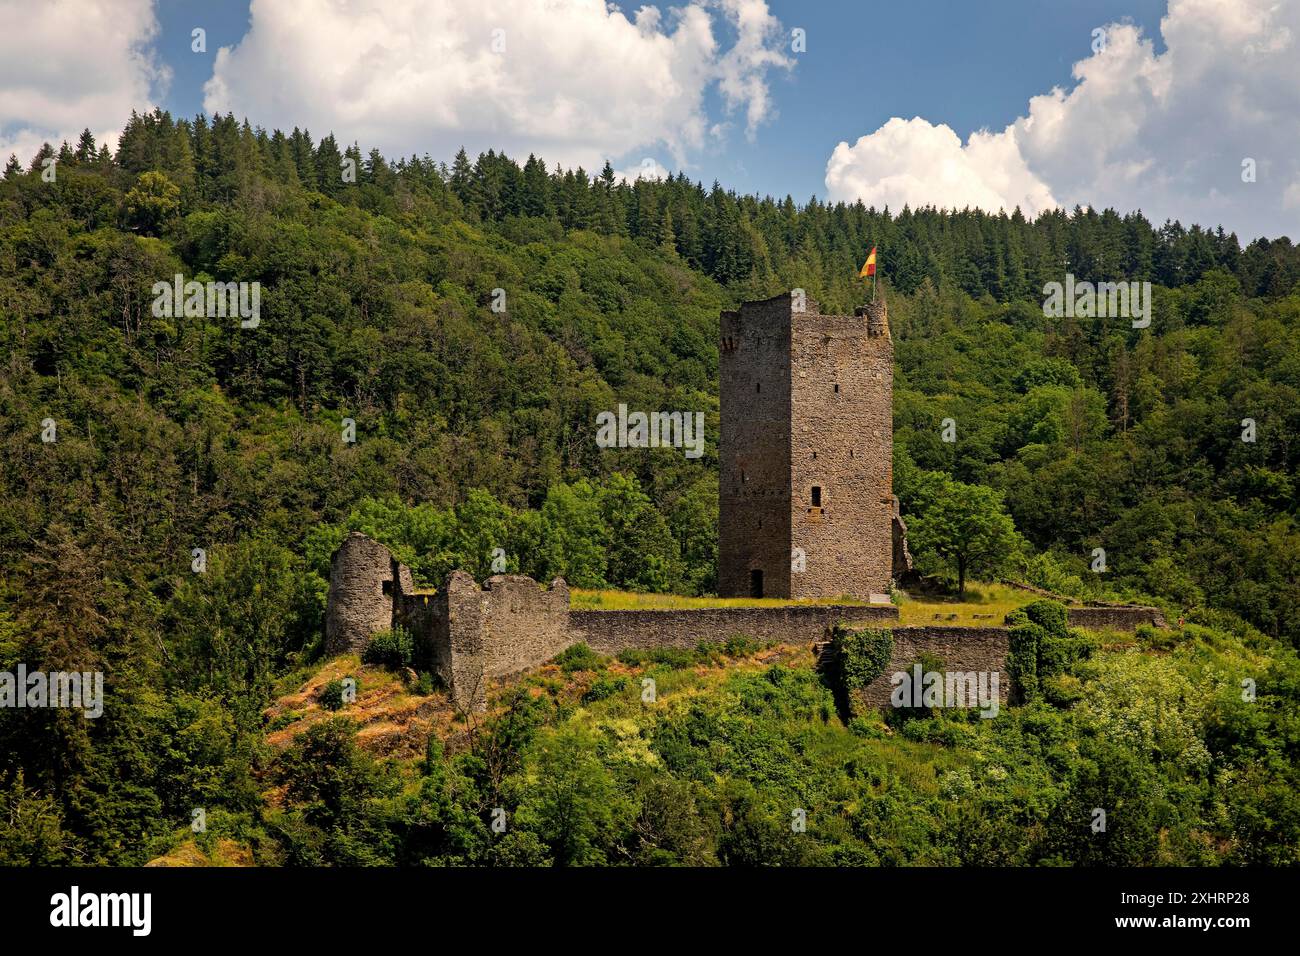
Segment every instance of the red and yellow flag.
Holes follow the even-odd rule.
[[[865,263],[860,272],[860,277],[874,276],[876,272],[877,247],[873,247]]]

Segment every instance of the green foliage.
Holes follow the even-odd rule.
[[[414,643],[412,635],[399,625],[392,629],[374,634],[364,649],[362,655],[362,662],[397,670],[411,667],[414,654]]]
[[[341,710],[347,702],[345,698],[345,686],[344,679],[336,679],[328,682],[321,687],[317,694],[317,702],[326,709],[333,711]],[[360,682],[353,678],[354,683],[354,689],[358,694],[360,691]]]
[[[1047,635],[1042,626],[1026,621],[1022,623],[1013,623],[1009,622],[1009,646],[1007,660],[1007,673],[1012,682],[1012,700],[1022,703],[1033,700],[1039,696],[1040,686],[1038,669],[1041,646]]]
[[[908,520],[909,544],[920,569],[938,569],[948,565],[955,571],[958,597],[964,598],[967,573],[997,578],[1023,545],[1011,519],[1005,512],[1001,494],[992,488],[953,481],[941,476],[920,481],[914,499],[915,517]]]
[[[1058,602],[1047,600],[1037,600],[1018,609],[1029,621],[1040,626],[1049,634],[1053,636],[1064,636],[1067,631],[1068,615],[1065,606]]]
[[[603,700],[620,693],[627,689],[631,684],[627,677],[619,675],[615,677],[601,676],[583,693],[582,700],[584,704],[588,704]]]
[[[1288,239],[1240,244],[1231,233],[1088,208],[1023,217],[741,196],[682,176],[627,184],[501,155],[389,159],[301,131],[262,131],[229,116],[180,120],[162,111],[130,116],[112,156],[86,132],[48,184],[30,163],[10,164],[0,185],[0,504],[0,663],[105,670],[104,717],[24,709],[0,714],[0,863],[138,864],[201,804],[282,863],[646,862],[997,863],[1127,861],[1297,863],[1294,643],[1300,642],[1300,384],[1300,250]],[[860,305],[859,257],[878,245],[896,349],[894,479],[921,569],[942,578],[1009,573],[1073,598],[1146,595],[1188,611],[1189,628],[1157,645],[1179,675],[1215,694],[1156,697],[1187,716],[1165,740],[1136,696],[1130,727],[1097,682],[1130,680],[1067,635],[1034,632],[1022,641],[1022,672],[1044,701],[966,728],[939,714],[886,741],[872,722],[836,729],[829,692],[808,673],[775,668],[666,714],[613,694],[589,705],[651,721],[627,739],[592,730],[605,775],[566,755],[567,792],[540,799],[527,782],[543,762],[535,744],[565,721],[554,698],[521,703],[403,793],[343,801],[321,779],[272,812],[259,799],[262,715],[277,682],[310,662],[319,645],[330,552],[350,529],[372,532],[431,587],[457,566],[484,577],[499,546],[511,570],[579,585],[707,594],[717,586],[717,313],[739,302],[802,286],[830,313]],[[1103,320],[1044,320],[1038,290],[1067,271],[1093,279],[1155,282],[1156,316],[1146,331]],[[632,409],[703,409],[709,438],[698,461],[673,450],[597,449],[592,438],[595,415],[625,401]],[[188,279],[262,283],[262,323],[254,330],[222,318],[153,315],[151,286],[180,273]],[[914,747],[945,748],[963,732],[978,733],[991,762],[976,767],[950,751],[913,777]],[[1080,833],[1078,816],[1106,798],[1125,802],[1108,842]],[[357,762],[339,739],[296,757],[298,777]],[[690,683],[692,666],[744,652],[665,651],[673,682]],[[486,822],[493,806],[540,822],[495,839]],[[652,748],[671,782],[635,773],[638,741]],[[790,840],[788,809],[810,807],[809,841]],[[362,159],[356,185],[337,181],[341,155]],[[1245,674],[1259,675],[1260,705],[1237,700]],[[505,314],[488,308],[497,285],[512,290]],[[612,786],[620,798],[597,813],[588,800]],[[355,445],[338,441],[343,417],[358,423]],[[1087,566],[1096,546],[1108,550],[1104,576]],[[938,439],[943,417],[958,421],[956,443]],[[1186,736],[1204,733],[1213,773]],[[1258,420],[1257,441],[1239,440],[1244,416]],[[56,420],[58,442],[40,442],[38,424]],[[598,822],[562,823],[575,807]]]
[[[893,653],[893,634],[891,629],[859,629],[837,624],[833,630],[832,651],[841,684],[846,693],[864,688],[884,673]]]
[[[604,657],[593,650],[584,641],[569,646],[553,659],[563,672],[568,673],[586,670],[599,670],[604,668],[606,661]]]
[[[1097,647],[1096,642],[1084,634],[1071,632],[1068,627],[1068,614],[1064,605],[1050,600],[1037,600],[1008,614],[1005,620],[1010,629],[1008,672],[1013,684],[1012,698],[1019,702],[1036,699],[1043,692],[1050,691],[1054,701],[1064,705],[1073,702],[1070,693],[1052,681],[1068,673],[1080,662],[1090,659]]]

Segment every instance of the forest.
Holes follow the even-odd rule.
[[[971,862],[960,847],[982,847],[987,862],[1297,862],[1300,626],[1300,250],[1287,238],[1240,240],[1219,228],[1081,208],[1038,216],[852,205],[748,196],[676,176],[635,182],[498,155],[390,158],[302,130],[268,132],[228,115],[181,120],[160,111],[130,117],[114,153],[84,135],[5,165],[0,199],[0,669],[103,670],[107,689],[103,718],[50,709],[0,710],[0,863],[141,864],[163,850],[199,804],[266,863]],[[621,668],[654,666],[690,681],[682,662],[580,662],[566,683],[510,705],[468,750],[431,750],[405,777],[358,750],[345,716],[314,728],[284,755],[267,749],[264,711],[288,681],[318,661],[329,554],[348,529],[374,533],[432,587],[456,566],[483,577],[499,547],[513,570],[587,587],[709,595],[716,579],[718,311],[799,287],[829,311],[849,310],[870,293],[856,271],[875,245],[895,343],[895,488],[932,587],[1009,577],[1073,597],[1149,600],[1187,623],[1175,647],[1142,637],[1153,657],[1095,649],[996,730],[935,714],[892,729],[872,720],[841,727],[817,678],[781,662],[718,672],[709,695],[640,727]],[[595,416],[618,406],[705,412],[706,453],[597,447]],[[1067,273],[1093,281],[1151,281],[1155,304],[1149,329],[1111,318],[1046,318],[1041,290]],[[1140,840],[1101,852],[1052,829],[1055,809],[1088,799],[1090,785],[1151,806]],[[177,274],[200,281],[261,283],[261,322],[154,314],[152,286]],[[769,830],[795,792],[869,814],[838,824],[798,855]],[[997,544],[957,564],[944,536],[961,503],[974,501],[997,520]],[[1258,677],[1261,707],[1245,708],[1210,688],[1247,668]],[[996,800],[967,750],[986,736],[1004,755]],[[489,808],[506,805],[525,822],[505,844],[490,844]],[[681,830],[680,806],[700,806],[701,832]],[[1174,731],[1143,709],[1154,702],[1181,715]],[[574,793],[547,796],[538,779],[572,780]],[[897,763],[922,751],[925,783]],[[262,795],[275,784],[287,795],[272,813]]]

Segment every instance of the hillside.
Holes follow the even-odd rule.
[[[577,646],[523,679],[497,682],[487,716],[451,719],[444,693],[414,694],[396,676],[345,658],[332,663],[269,708],[267,807],[260,827],[222,819],[223,835],[175,835],[180,844],[157,862],[176,866],[210,846],[220,859],[256,857],[259,864],[540,865],[1133,865],[1294,864],[1300,860],[1300,833],[1291,806],[1294,766],[1285,756],[1295,719],[1300,660],[1250,630],[1190,625],[1178,631],[1089,635],[1085,656],[1044,682],[1039,697],[987,721],[965,711],[868,712],[843,721],[828,676],[814,671],[810,649],[734,642],[689,651],[628,652],[611,660]],[[345,673],[358,679],[357,701],[333,713],[318,702],[321,686]],[[1240,673],[1258,674],[1258,698],[1245,702],[1236,681]],[[1107,808],[1106,831],[1092,831],[1093,807]],[[654,701],[646,702],[646,680],[654,682]]]
[[[854,273],[865,250],[877,245],[896,347],[895,480],[920,567],[942,588],[957,572],[937,543],[945,503],[979,493],[1014,526],[1005,550],[970,573],[1013,577],[1074,597],[1142,598],[1213,631],[1186,640],[1190,658],[1237,640],[1276,678],[1276,710],[1223,715],[1180,698],[1171,702],[1212,754],[1186,797],[1205,809],[1223,786],[1259,786],[1260,826],[1287,847],[1292,802],[1279,794],[1296,755],[1289,722],[1298,686],[1286,674],[1300,631],[1300,440],[1300,254],[1287,238],[1239,243],[1212,225],[1185,227],[1097,209],[1025,217],[909,209],[893,212],[741,196],[680,177],[633,184],[501,157],[395,160],[306,134],[258,131],[229,117],[180,121],[162,113],[132,118],[114,156],[88,138],[59,150],[55,181],[42,178],[42,155],[6,168],[0,192],[0,665],[104,670],[106,715],[93,723],[63,711],[0,711],[0,863],[144,863],[201,806],[235,833],[263,832],[263,780],[276,762],[264,714],[288,677],[316,670],[328,554],[351,528],[377,536],[429,586],[457,566],[483,577],[499,547],[513,570],[582,587],[707,596],[716,575],[718,310],[798,286],[829,309],[848,309],[866,294]],[[852,757],[871,742],[818,717],[824,696],[811,675],[747,677],[716,701],[762,699],[794,715],[744,745],[784,752],[804,721],[816,731],[806,743]],[[1154,321],[1146,330],[1112,319],[1047,319],[1039,290],[1066,273],[1156,282]],[[617,406],[706,412],[706,454],[596,448],[594,416]],[[153,285],[183,277],[262,284],[260,324],[248,329],[232,318],[155,314]],[[1087,729],[1067,713],[1051,747],[1088,755]],[[486,774],[499,786],[530,759],[526,734]],[[456,852],[387,834],[402,862]],[[484,779],[459,764],[431,792],[482,788]],[[594,730],[550,724],[573,757]],[[1222,719],[1251,741],[1204,736]],[[349,845],[301,857],[338,861],[359,850]],[[551,858],[581,859],[585,846],[547,847]],[[356,183],[337,176],[345,155],[357,161]],[[330,829],[318,819],[302,832],[308,844]],[[319,743],[351,754],[342,730]],[[345,833],[372,822],[352,806]],[[1096,547],[1106,550],[1106,573],[1089,570]],[[297,839],[277,832],[271,857]]]

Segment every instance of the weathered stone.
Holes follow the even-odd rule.
[[[802,311],[794,295],[788,293],[721,315],[720,386],[719,595],[820,598],[844,595],[865,599],[872,593],[888,593],[897,553],[906,555],[905,543],[896,549],[892,479],[892,342],[883,298],[849,316],[821,316],[815,301],[805,298]]]
[[[592,610],[570,611],[569,618],[572,641],[586,643],[601,654],[614,655],[629,648],[693,648],[703,641],[722,641],[737,636],[790,644],[810,644],[823,638],[829,626],[841,621],[875,623],[885,626],[899,618],[895,606],[811,605],[749,607],[646,610]]]
[[[374,633],[389,629],[393,622],[394,592],[400,588],[397,566],[387,548],[373,539],[359,532],[351,532],[332,556],[326,616],[326,653],[330,655],[361,651]]]

